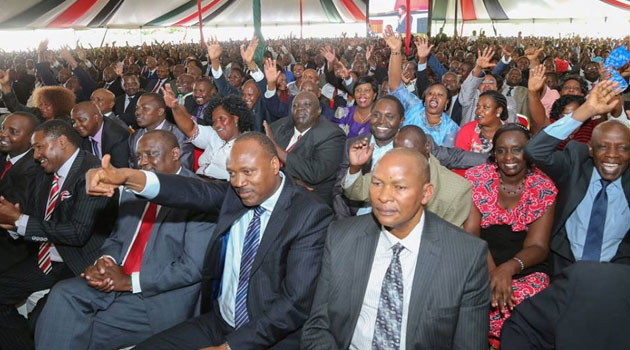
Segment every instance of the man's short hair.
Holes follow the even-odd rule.
[[[164,130],[155,129],[153,130],[147,131],[141,136],[140,140],[147,136],[154,136],[158,137],[163,144],[170,150],[175,148],[179,148],[179,143],[176,137],[172,132]]]
[[[35,129],[39,126],[40,122],[34,114],[28,112],[22,111],[18,111],[16,112],[10,113],[5,119],[13,115],[18,116],[27,120],[29,128],[29,133],[33,133]]]
[[[269,137],[262,133],[253,131],[244,133],[237,138],[236,137],[235,143],[240,141],[253,140],[257,142],[265,152],[271,157],[269,158],[278,157],[278,153],[274,144]]]
[[[34,132],[43,132],[44,136],[47,137],[57,138],[61,136],[65,136],[69,141],[71,143],[78,148],[81,144],[82,140],[81,136],[77,133],[70,123],[64,120],[57,119],[53,119],[45,122],[35,128]]]
[[[149,97],[156,101],[158,104],[158,108],[162,108],[165,109],[165,113],[166,113],[166,109],[167,107],[164,100],[163,96],[159,94],[150,92],[146,92],[141,95],[141,97]]]

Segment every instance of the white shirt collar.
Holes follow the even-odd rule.
[[[294,128],[294,135],[299,136],[303,136],[313,127],[311,127],[307,129],[303,132],[300,132],[295,126]]]
[[[70,171],[71,167],[75,160],[80,150],[77,147],[77,149],[73,154],[59,169],[56,173],[58,176],[65,179]]]
[[[285,176],[282,172],[278,172],[281,178],[281,185],[276,190],[273,195],[268,198],[260,204],[267,212],[272,213],[275,206],[283,189],[285,182]]]
[[[31,150],[29,147],[29,149],[21,154],[15,156],[13,157],[9,157],[11,156],[7,155],[7,161],[9,161],[14,165],[30,151]]]
[[[418,254],[422,235],[424,226],[425,213],[423,212],[421,218],[419,222],[412,230],[406,238],[400,239],[395,236],[388,231],[387,231],[383,225],[381,229],[381,234],[386,238],[388,245],[387,250],[391,249],[395,244],[400,243],[404,248],[409,250],[414,254]]]

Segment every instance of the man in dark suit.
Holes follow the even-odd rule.
[[[298,349],[302,326],[310,309],[320,264],[326,229],[332,218],[332,212],[280,170],[280,163],[273,143],[264,135],[252,132],[244,134],[235,141],[228,163],[231,185],[212,183],[197,179],[180,178],[169,175],[146,173],[130,169],[115,169],[110,166],[88,173],[89,193],[95,195],[113,195],[117,187],[122,184],[159,204],[219,213],[218,221],[207,252],[203,271],[201,304],[203,314],[157,335],[138,345],[135,349],[196,349],[209,346],[213,349]]]
[[[586,102],[571,115],[560,119],[540,132],[530,141],[525,150],[527,154],[540,169],[553,179],[558,189],[557,207],[550,245],[553,272],[558,273],[567,266],[579,260],[584,260],[630,264],[630,242],[628,233],[630,229],[630,173],[627,169],[630,164],[630,129],[616,121],[609,121],[599,124],[593,131],[591,140],[588,145],[572,141],[568,143],[563,151],[557,151],[557,146],[588,119],[596,115],[606,115],[617,105],[615,86],[611,81],[604,81],[596,86],[589,94]]]
[[[78,275],[94,262],[99,248],[111,231],[113,220],[112,203],[111,199],[89,197],[85,192],[85,174],[89,168],[98,166],[98,160],[90,154],[79,149],[81,138],[68,123],[62,120],[50,120],[37,127],[32,137],[34,158],[41,166],[25,207],[18,207],[4,199],[0,199],[0,224],[3,228],[11,230],[13,238],[22,239],[33,244],[32,253],[25,259],[0,275],[0,349],[28,349],[33,347],[25,319],[17,314],[15,305],[34,292],[49,288],[59,280]]]
[[[11,203],[19,203],[20,207],[25,207],[28,201],[28,194],[37,179],[38,167],[33,158],[33,152],[30,141],[32,133],[39,123],[35,116],[24,112],[18,112],[8,115],[4,120],[0,134],[0,170],[0,194]],[[0,273],[7,270],[20,261],[27,257],[29,253],[28,244],[21,240],[15,240],[7,235],[5,230],[0,230],[4,233],[0,238]]]
[[[35,340],[37,348],[62,349],[93,349],[106,348],[117,349],[135,344],[158,332],[198,315],[198,302],[204,256],[214,226],[208,215],[185,209],[158,206],[138,197],[129,191],[121,191],[117,226],[101,248],[102,255],[94,265],[87,268],[82,276],[60,282],[54,286],[37,324]],[[142,170],[193,177],[194,173],[182,167],[179,161],[180,153],[177,139],[169,132],[160,130],[146,132],[138,143],[139,165]]]
[[[94,91],[91,96],[90,100],[98,107],[101,113],[105,119],[109,119],[129,131],[129,126],[113,112],[116,97],[111,91],[103,88],[101,88]]]
[[[185,105],[189,114],[195,117],[198,124],[203,125],[212,125],[211,115],[206,116],[206,110],[209,104],[210,98],[217,93],[217,90],[213,83],[208,79],[202,79],[195,82],[192,96],[188,96],[185,100]]]
[[[178,140],[181,154],[181,162],[184,167],[192,170],[194,157],[192,144],[186,141],[187,137],[179,129],[176,125],[166,120],[166,107],[164,99],[161,95],[153,93],[144,93],[138,101],[139,108],[136,113],[136,118],[137,124],[140,128],[129,137],[129,152],[130,150],[129,163],[129,167],[137,168],[136,145],[141,136],[147,131],[156,129],[169,131],[174,134]]]
[[[122,87],[122,81],[121,77],[117,75],[115,69],[111,66],[107,66],[103,71],[103,77],[104,83],[103,88],[108,90],[112,92],[116,97],[121,96],[125,93]]]
[[[424,208],[433,194],[427,159],[416,151],[404,148],[397,148],[387,152],[379,161],[373,171],[370,195],[374,215],[365,215],[337,221],[329,227],[321,271],[311,313],[303,329],[301,349],[487,349],[488,318],[490,298],[486,243],[439,218]]]
[[[145,91],[154,93],[163,94],[160,89],[167,83],[171,80],[168,66],[164,64],[157,66],[157,77],[147,82],[145,89]]]
[[[137,76],[127,72],[123,77],[123,87],[125,94],[117,97],[115,101],[115,106],[114,113],[129,126],[135,129],[138,127],[135,118],[135,114],[137,102],[143,92],[140,89],[140,82]]]
[[[310,92],[302,92],[294,98],[291,113],[291,118],[283,118],[269,125],[265,124],[266,133],[274,142],[281,161],[284,165],[285,172],[296,179],[308,189],[318,195],[326,203],[332,206],[332,192],[336,174],[343,155],[343,146],[346,138],[344,132],[336,125],[320,117],[321,110],[317,96]]]
[[[100,160],[106,154],[110,154],[112,164],[118,167],[123,167],[129,165],[129,134],[128,130],[109,119],[103,117],[97,106],[91,102],[83,102],[76,105],[71,112],[71,120],[75,129],[83,139],[81,145],[81,149],[92,154]]]
[[[617,264],[586,262],[578,262],[562,271],[561,275],[544,290],[533,297],[525,300],[514,309],[502,327],[501,348],[507,350],[536,350],[540,349],[573,350],[604,349],[630,349],[630,312],[628,312],[628,297],[630,293],[630,267]]]

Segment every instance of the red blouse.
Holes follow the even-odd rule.
[[[528,225],[543,215],[554,202],[557,194],[557,190],[553,182],[541,171],[535,167],[526,176],[524,183],[524,189],[516,206],[512,209],[503,209],[498,202],[498,192],[499,176],[496,164],[486,163],[466,170],[465,177],[472,185],[472,196],[473,202],[482,215],[481,222],[481,227],[505,224],[511,225],[513,231],[523,231],[528,229]]]

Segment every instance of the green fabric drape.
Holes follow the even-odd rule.
[[[259,43],[256,50],[254,57],[255,62],[256,62],[260,69],[263,69],[263,65],[262,63],[266,45],[265,44],[264,38],[262,34],[261,27],[261,0],[253,0],[253,9],[254,31],[254,35],[259,38]]]

